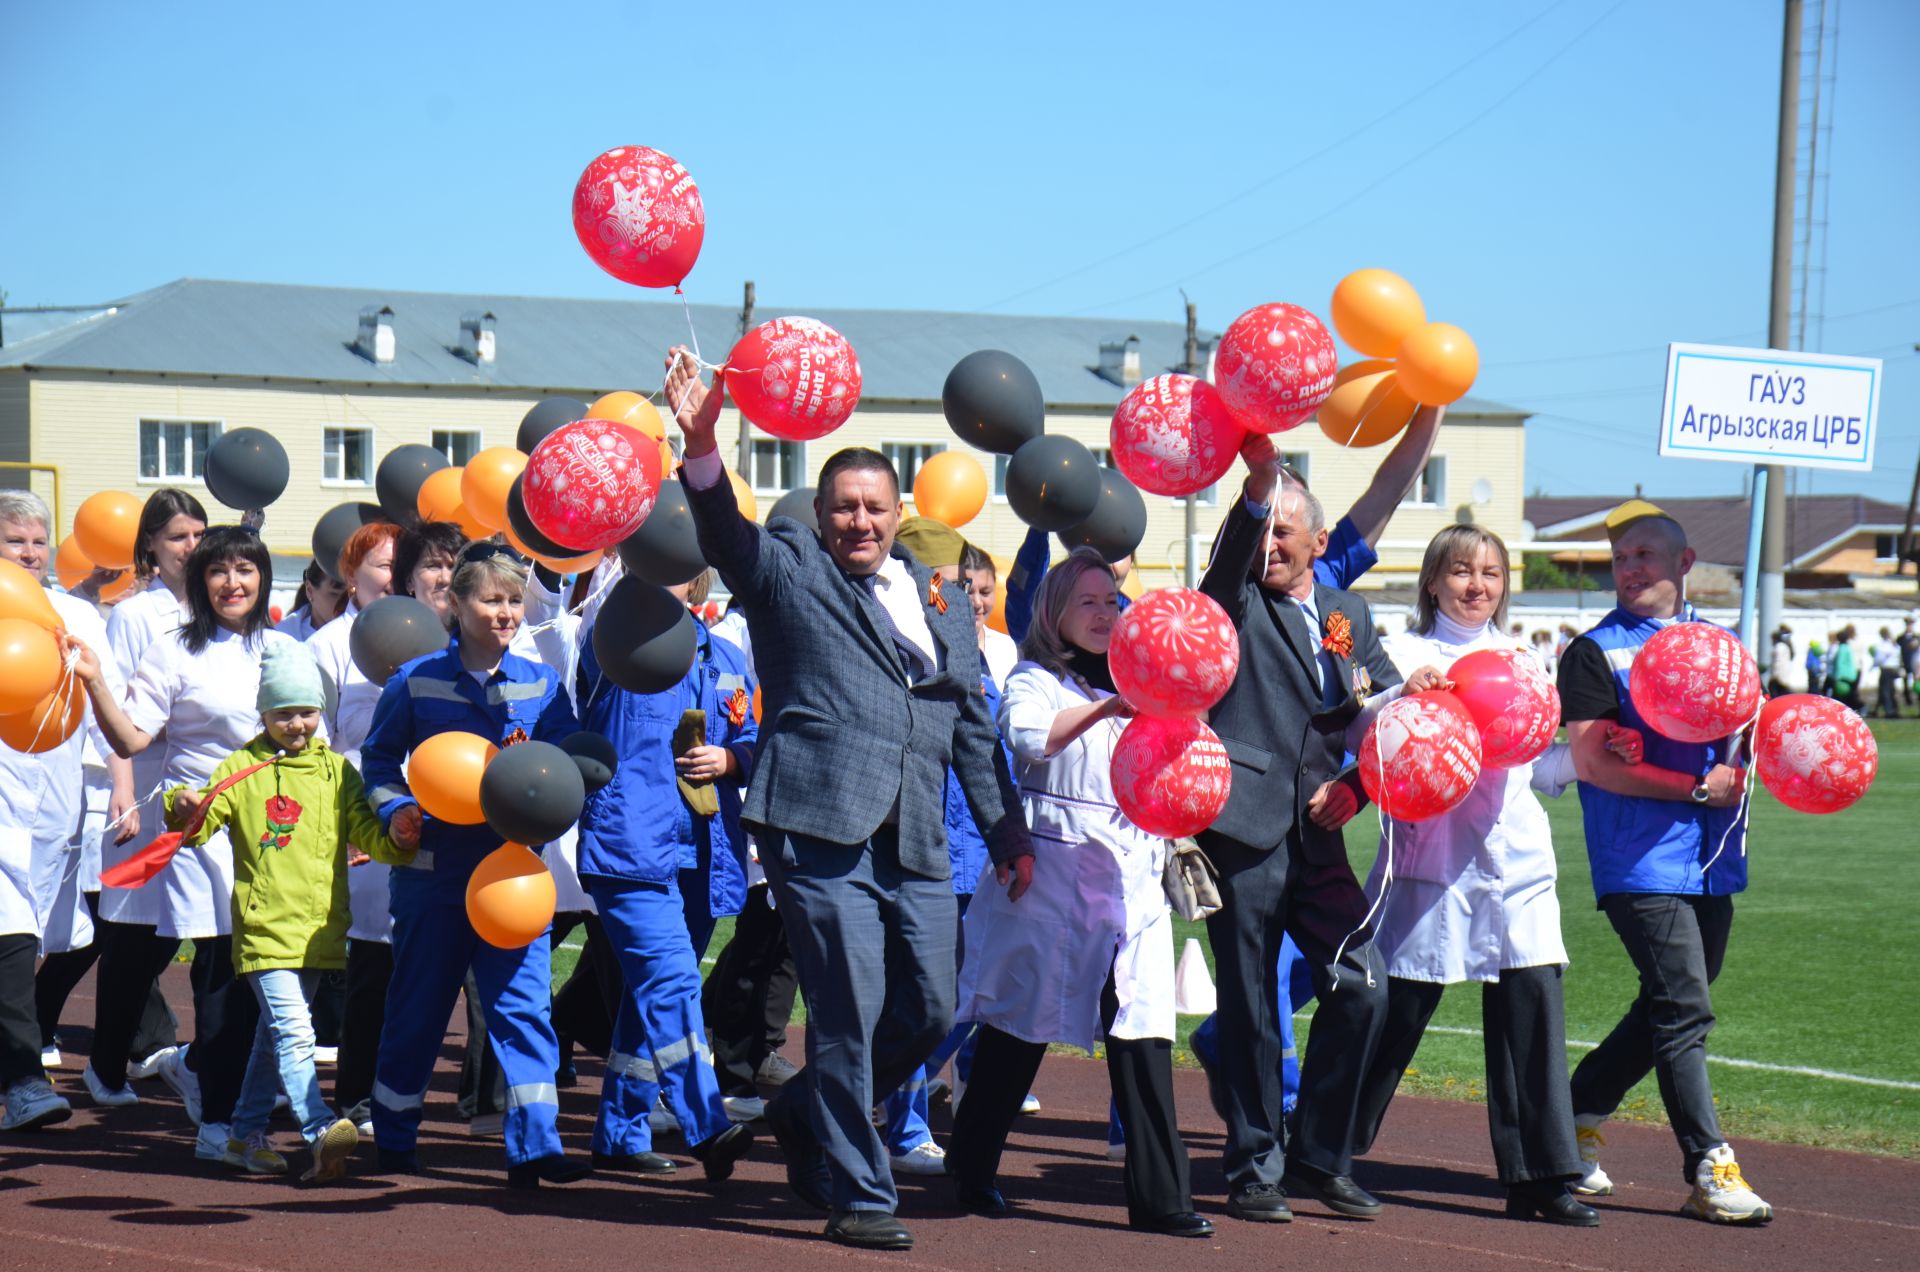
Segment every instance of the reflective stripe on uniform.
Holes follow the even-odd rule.
[[[372,1086],[372,1099],[384,1107],[396,1111],[419,1109],[423,1107],[425,1090],[411,1095],[405,1095],[395,1092],[377,1079]]]
[[[558,1105],[556,1084],[548,1083],[529,1083],[510,1086],[506,1091],[507,1106],[508,1110],[535,1105]]]
[[[546,682],[542,679],[530,682],[498,681],[487,686],[486,697],[489,704],[500,705],[508,702],[544,698],[548,693]]]
[[[411,859],[398,868],[424,870],[430,871],[434,869],[434,855],[433,850],[417,849]]]
[[[393,800],[410,797],[410,792],[405,786],[380,786],[374,788],[369,795],[369,802],[377,810]]]
[[[697,1055],[706,1062],[711,1063],[712,1053],[702,1037],[690,1035],[667,1045],[653,1049],[654,1060],[660,1068],[672,1068]]]
[[[410,696],[415,699],[423,698],[456,702],[465,705],[470,705],[469,700],[461,694],[456,682],[416,675],[409,678],[407,683]]]
[[[606,1062],[607,1070],[619,1076],[643,1081],[654,1082],[658,1080],[658,1073],[653,1061],[648,1058],[615,1051],[610,1054]]]
[[[1639,646],[1631,648],[1615,648],[1605,650],[1605,657],[1611,669],[1616,673],[1629,671],[1639,651]]]

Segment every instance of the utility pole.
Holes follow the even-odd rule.
[[[1199,577],[1197,555],[1197,494],[1190,493],[1185,499],[1185,547],[1184,560],[1185,586],[1190,589],[1198,586]],[[1198,366],[1197,307],[1190,301],[1185,302],[1186,333],[1183,369],[1187,375],[1197,376],[1201,373]]]
[[[1914,553],[1914,528],[1917,509],[1920,509],[1920,459],[1917,458],[1914,478],[1906,513],[1904,528],[1898,546],[1898,559],[1896,565],[1896,577],[1903,575],[1909,559]],[[1920,562],[1916,562],[1916,573],[1920,575]],[[1916,350],[1920,350],[1920,345],[1916,345]]]
[[[1803,21],[1802,0],[1784,0],[1784,21],[1777,148],[1769,329],[1770,348],[1791,349],[1791,330],[1794,192],[1797,143],[1801,42]],[[1740,633],[1751,650],[1770,649],[1769,635],[1778,627],[1782,613],[1786,556],[1786,507],[1783,467],[1776,464],[1755,467],[1751,516],[1763,517],[1758,580],[1747,584],[1757,599],[1758,619],[1756,630]]]
[[[752,426],[743,413],[736,410],[739,420],[739,433],[736,471],[750,484],[754,480],[751,472]],[[754,326],[755,296],[755,283],[748,279],[744,284],[742,308],[740,312],[738,336],[744,336]]]

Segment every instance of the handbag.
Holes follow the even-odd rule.
[[[1170,906],[1179,917],[1188,921],[1199,921],[1220,910],[1223,904],[1217,885],[1215,868],[1194,839],[1184,838],[1171,844],[1163,874],[1163,885]]]

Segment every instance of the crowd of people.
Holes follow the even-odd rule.
[[[503,1140],[509,1186],[563,1185],[596,1170],[666,1176],[680,1166],[656,1141],[673,1133],[709,1180],[727,1179],[764,1124],[784,1160],[788,1184],[843,1245],[904,1250],[894,1174],[946,1174],[959,1209],[986,1217],[1016,1212],[998,1168],[1050,1043],[1105,1050],[1128,1224],[1147,1233],[1204,1238],[1174,1096],[1174,943],[1164,876],[1171,846],[1126,818],[1109,767],[1130,705],[1107,668],[1129,564],[1081,547],[1052,564],[1049,535],[1030,533],[1009,578],[951,528],[904,518],[897,473],[881,453],[849,447],[821,468],[813,523],[743,517],[714,443],[722,397],[676,349],[666,379],[684,441],[681,474],[702,554],[733,597],[679,683],[657,694],[628,691],[601,671],[591,634],[620,558],[573,579],[441,523],[367,525],[305,575],[294,612],[271,624],[272,561],[254,530],[214,525],[190,493],[156,490],[138,527],[139,587],[116,604],[98,603],[104,572],[55,603],[69,665],[88,697],[87,727],[47,755],[0,749],[5,818],[0,1040],[8,1131],[56,1125],[72,1108],[51,1080],[68,993],[91,966],[97,975],[91,1050],[77,1086],[102,1109],[137,1103],[136,1079],[164,1080],[197,1125],[196,1156],[257,1175],[292,1171],[268,1131],[280,1096],[300,1129],[305,1179],[425,1170],[417,1135],[450,1012],[464,989],[470,1025],[461,1113]],[[1481,984],[1492,1155],[1513,1216],[1584,1227],[1601,1222],[1603,1123],[1637,1081],[1655,1074],[1678,1143],[1690,1214],[1725,1223],[1770,1219],[1718,1128],[1705,1062],[1711,999],[1744,876],[1736,747],[1674,743],[1646,728],[1624,688],[1633,652],[1665,624],[1690,617],[1682,582],[1693,558],[1677,522],[1638,500],[1609,519],[1619,606],[1586,633],[1542,641],[1508,627],[1508,550],[1490,531],[1451,526],[1426,551],[1410,630],[1384,639],[1354,581],[1431,447],[1443,412],[1424,407],[1355,505],[1332,525],[1307,483],[1257,434],[1201,586],[1239,630],[1239,674],[1209,718],[1233,765],[1231,798],[1198,843],[1216,874],[1221,907],[1208,918],[1220,1010],[1193,1035],[1225,1133],[1226,1215],[1282,1223],[1303,1196],[1356,1219],[1383,1209],[1355,1178],[1447,984]],[[1349,863],[1342,829],[1368,801],[1352,758],[1374,715],[1401,694],[1445,686],[1452,661],[1483,648],[1527,651],[1558,674],[1568,738],[1528,765],[1484,771],[1464,804],[1427,822],[1383,821],[1383,852],[1364,885]],[[605,771],[575,828],[544,848],[560,900],[551,936],[511,950],[480,939],[466,912],[467,881],[501,836],[427,815],[409,782],[409,757],[433,737],[460,731],[499,745],[597,735]],[[1639,973],[1640,991],[1606,1041],[1568,1074],[1556,857],[1540,802],[1578,782],[1597,900]],[[452,639],[376,686],[355,662],[350,634],[365,608],[397,592],[431,607]],[[0,492],[0,555],[42,578],[51,560],[49,512],[31,493]],[[590,1154],[568,1151],[558,1130],[559,1088],[574,1084],[576,1047],[601,1054],[606,1069]],[[190,940],[194,1029],[186,1042],[157,982]],[[952,1062],[953,1133],[943,1147],[929,1129],[929,1097]],[[796,984],[808,1007],[804,1066],[780,1056]],[[588,940],[570,979],[553,987],[552,944],[583,927]],[[720,916],[737,922],[703,987],[700,968]],[[1303,1061],[1293,1058],[1292,1015],[1319,999]],[[697,610],[712,580],[705,575],[674,590]],[[331,1094],[319,1078],[321,1047],[335,1049]],[[1003,586],[1007,634],[985,623]]]
[[[1772,634],[1768,672],[1768,694],[1803,692],[1833,697],[1864,717],[1901,718],[1903,705],[1909,708],[1920,706],[1920,695],[1916,695],[1916,681],[1920,681],[1920,627],[1913,616],[1906,616],[1901,631],[1881,625],[1873,643],[1863,651],[1856,646],[1861,634],[1852,623],[1830,632],[1825,640],[1809,639],[1803,656],[1796,651],[1794,631],[1783,625]],[[1869,668],[1875,683],[1875,701],[1870,708],[1863,700],[1863,690]]]

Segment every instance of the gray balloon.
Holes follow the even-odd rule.
[[[1061,531],[1086,520],[1097,508],[1102,490],[1101,469],[1089,450],[1076,440],[1060,435],[1042,435],[1021,445],[1009,462],[1005,484],[1007,501],[1019,519],[1030,526],[1049,532]]]
[[[571,735],[557,745],[571,756],[583,779],[586,792],[590,795],[610,784],[618,766],[618,756],[610,740],[600,734],[589,731],[581,731]]]
[[[591,634],[592,651],[604,675],[618,687],[640,694],[658,693],[677,685],[692,667],[697,652],[694,621],[686,606],[663,588],[626,575],[614,585],[600,609]]]
[[[422,485],[432,473],[449,466],[447,456],[431,446],[408,444],[396,448],[381,460],[376,472],[375,485],[379,503],[390,518],[402,525],[413,524],[419,520],[418,497]]]
[[[243,511],[266,508],[284,493],[289,481],[289,467],[287,455],[279,440],[265,430],[248,427],[225,433],[209,448],[205,459],[204,479],[211,495],[225,506]]]
[[[783,495],[774,504],[767,515],[766,521],[770,524],[775,517],[788,517],[801,523],[817,533],[818,525],[814,504],[817,492],[813,486],[794,489]]]
[[[531,741],[504,748],[484,767],[480,790],[481,805],[488,827],[509,842],[532,846],[548,843],[560,836],[580,818],[586,796],[583,776],[573,757],[556,744]]]
[[[394,594],[374,602],[358,613],[349,632],[350,655],[356,667],[375,685],[384,686],[400,666],[417,658],[446,649],[450,635],[435,610],[415,597]]]
[[[1083,521],[1058,533],[1061,543],[1070,550],[1082,546],[1094,547],[1110,565],[1134,553],[1144,538],[1147,526],[1147,509],[1141,494],[1126,477],[1115,468],[1103,467],[1101,471],[1102,492],[1093,514]]]
[[[330,577],[339,580],[338,561],[347,541],[353,533],[365,525],[391,520],[378,505],[362,502],[352,502],[338,505],[321,516],[314,529],[311,542],[314,559]]]
[[[617,547],[618,554],[630,573],[650,583],[664,587],[690,582],[706,570],[707,564],[701,554],[694,523],[684,488],[677,478],[662,482],[653,508],[639,528]]]
[[[528,454],[550,434],[566,424],[578,421],[586,417],[589,408],[587,403],[568,397],[556,397],[542,400],[527,412],[518,428],[516,443],[518,450]]]
[[[969,445],[993,452],[1011,454],[1043,432],[1045,406],[1043,392],[1031,370],[1018,358],[999,350],[981,350],[968,355],[952,368],[943,386],[942,409],[952,431]]]

